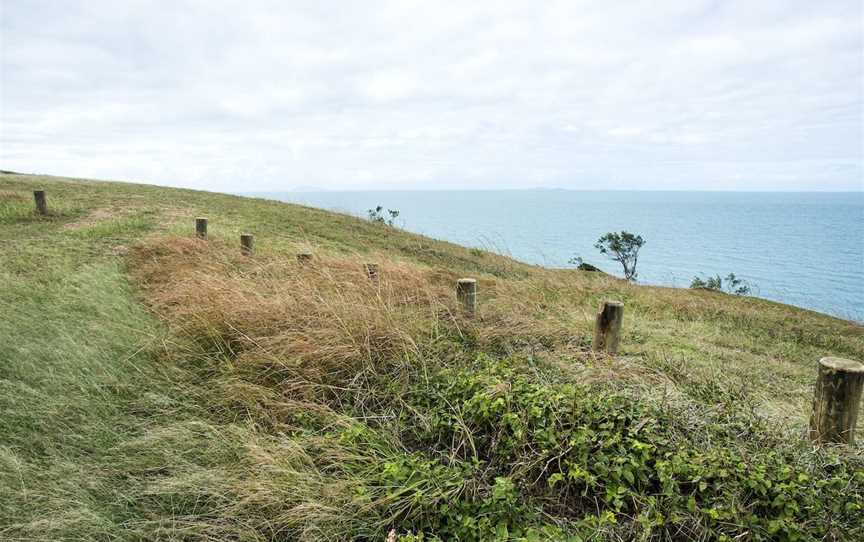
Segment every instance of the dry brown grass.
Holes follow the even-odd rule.
[[[586,331],[584,311],[573,311],[586,292],[575,286],[572,300],[556,299],[561,285],[552,283],[554,275],[542,281],[510,280],[483,276],[481,283],[481,310],[477,319],[464,318],[456,303],[453,286],[459,274],[384,257],[380,254],[369,257],[317,254],[311,266],[298,263],[290,254],[243,257],[224,244],[184,238],[169,238],[142,245],[133,251],[133,273],[146,290],[148,303],[169,322],[175,332],[205,342],[209,351],[215,349],[281,380],[317,376],[319,382],[344,383],[366,370],[385,370],[399,359],[408,362],[423,361],[440,337],[470,337],[486,347],[505,342],[512,347],[521,341],[552,345],[580,344],[580,333]],[[370,259],[379,262],[381,279],[377,285],[366,276],[362,264]]]
[[[33,197],[32,193],[22,191],[12,190],[0,190],[0,200],[5,200],[12,201],[10,200],[20,201],[29,200]]]
[[[441,333],[458,333],[462,324],[443,282],[427,270],[404,263],[381,261],[381,281],[376,286],[364,273],[361,259],[349,257],[332,257],[317,253],[313,264],[301,265],[291,255],[244,258],[218,243],[186,239],[166,239],[134,250],[135,273],[146,289],[151,306],[166,318],[175,334],[192,339],[204,355],[222,355],[253,381],[270,383],[291,397],[339,400],[346,390],[361,387],[368,377],[399,373],[401,363],[421,364]]]

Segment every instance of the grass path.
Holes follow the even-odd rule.
[[[141,532],[141,521],[153,512],[141,497],[147,477],[139,474],[174,468],[176,457],[154,455],[154,450],[135,445],[150,434],[178,424],[206,421],[208,414],[200,406],[201,392],[188,385],[192,373],[156,361],[169,339],[157,320],[141,305],[117,251],[159,226],[158,203],[141,201],[131,190],[120,190],[114,201],[98,196],[114,191],[97,186],[92,194],[77,189],[82,185],[44,180],[55,216],[40,219],[32,214],[28,189],[36,186],[28,177],[4,176],[0,178],[0,285],[0,510],[0,540],[84,540],[135,539]]]
[[[100,262],[69,270],[65,278],[49,283],[34,276],[17,278],[13,293],[4,289],[0,312],[15,317],[0,322],[0,336],[4,337],[0,360],[0,394],[2,457],[0,468],[0,522],[2,539],[14,539],[24,533],[42,532],[45,539],[76,536],[97,538],[117,533],[129,514],[124,496],[132,493],[128,484],[112,476],[110,451],[146,427],[143,411],[154,409],[160,396],[176,393],[166,381],[153,374],[152,351],[159,333],[157,323],[134,301],[128,284],[117,262]]]

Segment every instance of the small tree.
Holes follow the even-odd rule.
[[[637,277],[636,264],[637,266],[639,250],[646,243],[641,236],[625,231],[620,232],[611,232],[607,233],[598,239],[594,246],[603,254],[622,265],[625,279],[635,281]]]
[[[385,215],[383,206],[379,205],[374,209],[368,209],[367,214],[370,221],[381,224],[384,224],[388,226],[394,226],[395,220],[399,215],[399,211],[397,210],[387,209],[387,215]]]

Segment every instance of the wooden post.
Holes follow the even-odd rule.
[[[363,265],[367,275],[372,282],[376,284],[379,282],[379,268],[377,263],[367,263]]]
[[[313,254],[309,253],[298,253],[297,256],[297,260],[299,263],[304,265],[312,262],[313,258]]]
[[[620,336],[623,319],[623,313],[624,307],[623,303],[616,301],[604,301],[596,318],[594,337],[592,347],[594,351],[604,351],[610,354],[617,353],[620,340]]]
[[[251,256],[254,251],[254,236],[251,234],[245,233],[240,235],[241,254],[247,256]]]
[[[810,425],[809,436],[814,443],[841,443],[850,445],[854,444],[854,436],[864,383],[864,365],[856,361],[832,357],[820,358]]]
[[[194,220],[195,222],[196,236],[202,239],[207,239],[208,235],[207,230],[208,222],[208,218],[199,217]]]
[[[34,194],[35,204],[37,211],[40,215],[47,215],[48,213],[46,194],[44,190],[36,190],[32,193]]]
[[[476,305],[477,283],[476,279],[470,278],[462,278],[457,280],[456,292],[457,298],[466,314],[470,316],[474,316],[476,309]]]

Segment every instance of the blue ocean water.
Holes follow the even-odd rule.
[[[506,191],[418,191],[282,192],[255,195],[363,216],[376,205],[399,210],[398,225],[410,231],[466,245],[490,249],[524,261],[552,267],[566,267],[574,254],[609,272],[621,275],[619,263],[606,260],[592,245],[603,233],[625,229],[642,235],[646,240],[638,262],[639,283],[687,287],[694,276],[735,274],[753,284],[754,295],[854,320],[864,322],[864,193],[608,192],[553,190],[510,190]]]

